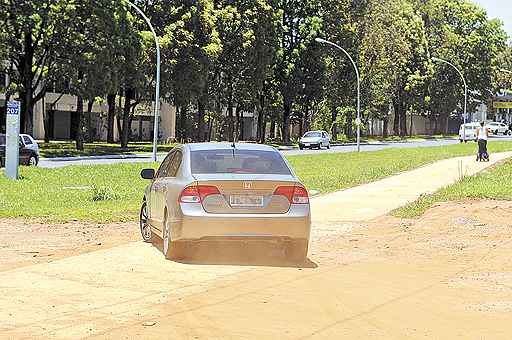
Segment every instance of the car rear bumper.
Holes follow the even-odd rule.
[[[209,214],[204,211],[201,206],[197,207],[185,207],[182,218],[171,228],[171,238],[176,241],[194,241],[222,239],[229,240],[260,240],[264,239],[299,240],[309,240],[310,236],[311,226],[310,208],[309,205],[292,205],[288,213],[284,214]]]

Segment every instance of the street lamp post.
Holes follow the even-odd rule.
[[[434,57],[431,59],[437,62],[444,63],[449,65],[455,69],[462,79],[464,86],[465,97],[464,102],[464,110],[463,123],[464,121],[463,128],[463,141],[466,142],[466,132],[467,112],[467,96],[468,92],[467,85],[465,78],[462,72],[453,64],[448,61],[438,58]]]
[[[356,64],[353,59],[347,51],[340,46],[332,42],[319,38],[314,39],[316,42],[330,45],[342,51],[349,59],[353,65],[356,73],[357,81],[357,118],[356,122],[357,130],[357,151],[360,152],[361,148],[360,138],[361,136],[361,129],[360,124],[361,126],[360,99],[360,78],[359,71]]]
[[[156,32],[150,20],[141,9],[129,0],[123,0],[140,14],[149,26],[154,38],[156,47],[156,56],[157,60],[156,77],[155,96],[154,111],[154,127],[153,150],[153,161],[157,162],[157,154],[159,123],[158,118],[159,120],[160,88],[160,46]]]

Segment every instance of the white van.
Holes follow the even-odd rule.
[[[461,143],[465,140],[466,142],[469,141],[475,141],[477,140],[477,136],[478,130],[481,126],[480,123],[475,122],[473,123],[462,124],[459,131],[459,139]],[[465,139],[464,137],[465,134]]]

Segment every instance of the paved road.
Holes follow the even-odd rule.
[[[143,155],[105,156],[95,157],[80,157],[69,160],[61,159],[43,159],[39,162],[41,167],[52,168],[62,167],[72,165],[93,165],[106,164],[123,163],[146,162],[150,162],[152,157],[148,154]],[[396,142],[372,144],[365,144],[360,147],[363,152],[374,151],[391,148],[404,148],[431,147],[457,144],[458,140],[448,139],[433,140],[412,142]],[[316,154],[323,153],[345,153],[357,151],[356,145],[346,145],[342,146],[337,146],[333,147],[329,150],[282,150],[283,154],[288,155]],[[503,137],[494,137],[493,140],[501,140],[512,141],[512,137]],[[160,153],[158,158],[161,162],[166,155]]]

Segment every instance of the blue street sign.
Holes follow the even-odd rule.
[[[18,101],[10,101],[8,102],[7,103],[7,114],[10,115],[15,115],[19,116],[21,109],[21,103]]]

